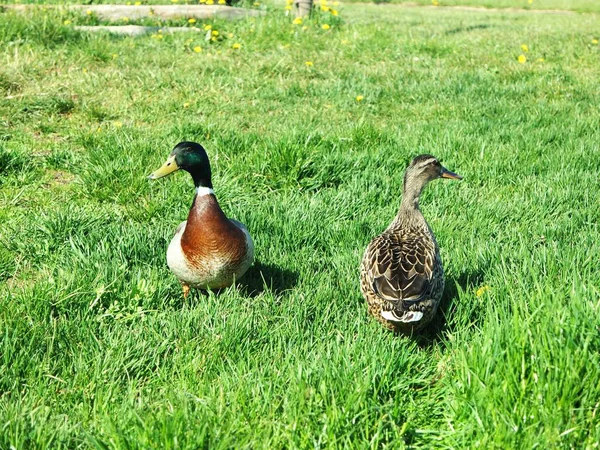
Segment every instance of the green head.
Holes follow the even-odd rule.
[[[165,163],[158,169],[149,176],[149,179],[157,179],[168,175],[180,169],[189,172],[193,179],[196,187],[203,187],[212,188],[210,163],[205,150],[200,144],[193,142],[181,142],[176,145]]]

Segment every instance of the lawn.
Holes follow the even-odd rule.
[[[461,11],[452,9],[351,4],[295,26],[280,7],[267,7],[266,17],[232,22],[197,22],[220,33],[208,43],[203,33],[157,33],[137,38],[79,34],[72,26],[94,20],[42,11],[26,16],[0,14],[0,448],[196,449],[383,448],[596,448],[600,440],[599,147],[600,16]],[[366,244],[391,221],[399,205],[404,167],[419,153],[430,153],[465,178],[460,182],[437,181],[428,186],[420,203],[441,247],[447,277],[443,312],[421,337],[395,337],[368,316],[359,290],[358,265]],[[238,285],[218,294],[194,292],[185,300],[165,261],[166,246],[190,206],[194,188],[187,173],[150,183],[145,177],[162,163],[174,145],[182,139],[202,142],[212,159],[214,187],[225,213],[246,223],[256,244],[256,263]]]

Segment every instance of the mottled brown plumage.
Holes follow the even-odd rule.
[[[420,155],[413,160],[406,171],[401,205],[396,217],[384,232],[373,239],[367,247],[362,260],[360,271],[361,290],[367,302],[370,313],[388,329],[408,334],[422,329],[435,315],[444,289],[444,274],[438,246],[433,233],[419,209],[419,198],[422,190],[429,181],[442,177],[456,179],[463,178],[445,169],[432,155]]]

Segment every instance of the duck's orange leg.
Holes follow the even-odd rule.
[[[190,291],[190,287],[187,283],[181,282],[182,287],[183,291],[184,299],[187,299],[188,296]]]

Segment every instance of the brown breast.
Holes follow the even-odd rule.
[[[192,207],[188,215],[187,224],[181,239],[181,246],[184,253],[191,265],[201,266],[213,258],[229,260],[226,265],[236,265],[242,262],[246,253],[246,239],[244,233],[227,218],[221,209],[215,196],[211,195],[195,196]]]

